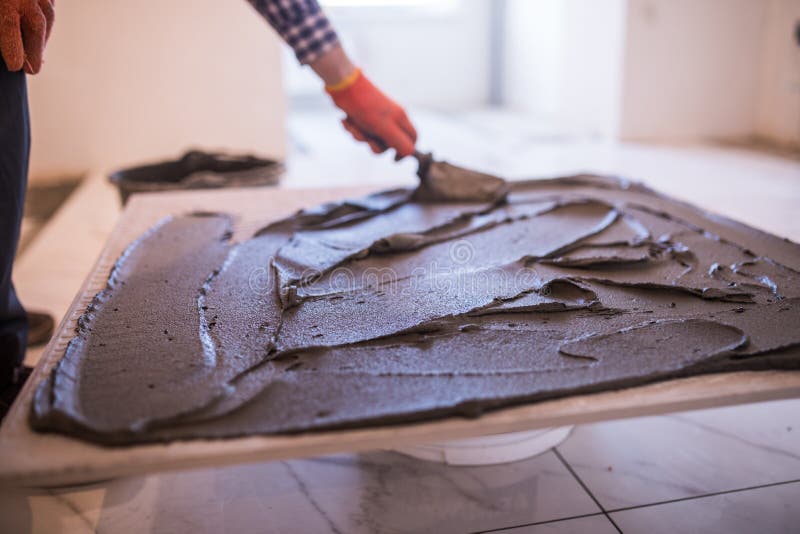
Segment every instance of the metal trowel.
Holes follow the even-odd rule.
[[[416,150],[413,155],[419,165],[417,173],[420,179],[420,185],[414,194],[415,199],[422,201],[493,201],[498,202],[504,200],[508,193],[509,185],[504,179],[491,175],[456,166],[443,161],[436,161],[430,153],[422,153]]]
[[[418,162],[417,174],[420,179],[420,186],[414,191],[413,199],[423,202],[459,201],[464,202],[500,202],[505,200],[509,191],[509,185],[507,181],[499,177],[456,166],[443,161],[438,161],[433,158],[432,153],[425,153],[415,150],[412,155]],[[365,136],[380,147],[387,148],[386,143],[376,136]]]

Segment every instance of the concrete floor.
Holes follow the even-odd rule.
[[[516,532],[791,532],[800,520],[800,399],[579,426],[562,446],[535,458],[502,466],[474,468],[444,467],[386,452],[328,457],[123,479],[98,485],[0,499],[0,522],[22,531],[281,532],[456,532],[507,529]],[[797,160],[731,147],[618,144],[573,136],[511,114],[480,111],[456,115],[415,113],[421,146],[452,162],[514,178],[563,175],[583,171],[616,174],[644,182],[664,192],[779,235],[800,241],[800,164]],[[121,211],[115,191],[98,172],[86,179],[19,258],[14,275],[20,296],[29,307],[48,309],[61,318],[92,265]],[[284,187],[373,184],[377,187],[414,183],[414,164],[408,160],[395,165],[389,156],[374,158],[365,147],[351,142],[331,115],[295,113],[290,123],[291,152]],[[34,365],[40,353],[32,350],[25,361]]]

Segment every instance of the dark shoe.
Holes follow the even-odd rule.
[[[33,370],[31,367],[24,366],[17,369],[12,384],[0,391],[0,421],[2,421],[12,405]]]
[[[52,316],[46,313],[35,312],[27,311],[28,332],[27,347],[33,347],[47,343],[50,339],[53,333],[55,324]]]

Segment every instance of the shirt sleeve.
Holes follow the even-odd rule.
[[[297,58],[301,64],[311,63],[339,43],[339,38],[316,0],[247,0],[255,8],[293,49]]]

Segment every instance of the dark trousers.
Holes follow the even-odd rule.
[[[15,370],[21,363],[24,356],[27,336],[27,324],[25,312],[16,295],[11,279],[13,262],[19,238],[27,179],[30,141],[30,132],[25,72],[9,72],[4,62],[0,58],[0,389],[10,384]]]

